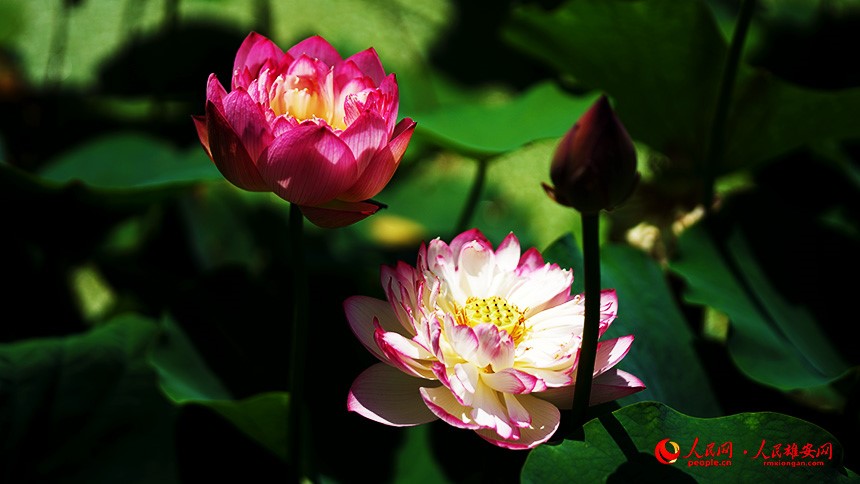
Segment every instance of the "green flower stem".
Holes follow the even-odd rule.
[[[582,214],[582,230],[583,244],[585,301],[584,328],[577,366],[572,414],[572,425],[580,426],[585,423],[587,409],[589,405],[596,355],[599,332],[600,308],[600,292],[599,227],[599,213],[593,214]]]
[[[703,185],[702,190],[702,206],[709,212],[713,203],[714,193],[715,173],[722,161],[725,150],[725,141],[726,121],[731,102],[742,50],[751,21],[756,0],[743,0],[740,9],[721,78],[716,108],[711,125],[708,148],[702,163],[701,172]]]
[[[308,285],[304,254],[303,227],[304,220],[299,206],[291,203],[290,208],[289,230],[293,279],[293,323],[289,367],[289,402],[287,457],[293,460],[295,469],[299,474],[299,481],[305,481],[312,476],[312,461],[308,410],[305,399],[305,374],[308,322]]]
[[[487,157],[483,157],[478,160],[477,174],[476,174],[466,202],[461,213],[455,229],[454,235],[460,234],[468,229],[477,207],[486,179],[486,175],[490,159]]]

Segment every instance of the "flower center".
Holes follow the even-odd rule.
[[[458,311],[457,322],[472,327],[484,323],[491,323],[508,333],[515,343],[518,343],[524,332],[524,314],[516,306],[497,296],[486,298],[469,297],[464,307]]]
[[[339,129],[346,129],[343,119],[335,119],[334,113],[331,104],[320,90],[321,86],[312,80],[297,76],[280,76],[273,82],[270,92],[270,107],[276,115],[285,115],[293,118],[300,122],[307,120],[323,120],[333,127]]]

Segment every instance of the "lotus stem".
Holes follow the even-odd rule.
[[[576,373],[574,397],[572,409],[573,424],[579,426],[585,423],[587,410],[589,406],[599,333],[601,291],[600,284],[599,231],[599,213],[592,214],[582,214],[582,219],[585,301],[584,327]]]
[[[303,229],[304,217],[298,205],[290,204],[289,230],[293,275],[293,322],[289,366],[289,403],[287,456],[292,459],[301,481],[305,481],[312,476],[312,460],[308,422],[309,417],[305,399],[305,378],[308,319],[308,284],[304,253]]]
[[[714,117],[712,121],[708,143],[708,148],[702,163],[701,172],[703,186],[701,203],[707,212],[711,211],[715,192],[714,187],[716,172],[723,159],[725,150],[725,143],[726,121],[731,102],[742,50],[751,20],[756,0],[743,0],[740,9],[722,74]]]

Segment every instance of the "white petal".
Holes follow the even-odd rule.
[[[471,296],[482,298],[489,297],[488,291],[491,285],[495,266],[493,249],[487,247],[478,241],[472,241],[464,244],[458,262],[458,271],[460,276],[459,280],[462,288]]]
[[[464,360],[471,361],[475,359],[475,354],[479,346],[478,338],[474,330],[470,326],[456,324],[450,316],[446,315],[444,322],[445,335],[454,353]]]
[[[541,380],[534,376],[526,372],[512,368],[508,368],[502,371],[494,373],[483,373],[481,376],[483,381],[489,386],[495,390],[504,393],[511,393],[518,394],[544,390],[545,386]]]
[[[531,423],[531,416],[519,401],[517,395],[507,393],[503,393],[504,400],[510,420],[519,428],[527,428]]]
[[[362,296],[354,296],[347,299],[343,304],[350,327],[358,339],[367,349],[381,360],[386,361],[387,359],[377,345],[374,336],[375,329],[373,321],[375,317],[383,329],[387,331],[403,331],[402,327],[395,317],[390,304],[388,302],[373,298]]]
[[[379,363],[362,372],[354,382],[348,395],[347,408],[369,419],[392,426],[411,426],[434,421],[436,417],[422,401],[420,388],[439,384],[406,375],[400,371],[384,363]]]
[[[546,441],[554,434],[558,427],[560,419],[560,414],[557,408],[550,403],[530,395],[520,395],[516,398],[532,418],[529,427],[520,429],[519,438],[515,440],[502,438],[492,430],[482,429],[475,431],[479,436],[498,446],[513,449],[520,450],[533,448]]]
[[[511,232],[501,243],[495,252],[495,262],[499,270],[503,273],[513,273],[517,266],[520,258],[520,245],[516,236]]]
[[[542,268],[534,271],[526,276],[526,282],[514,289],[508,296],[507,300],[522,310],[526,310],[526,318],[549,307],[563,303],[568,299],[573,278],[572,272],[568,270],[563,270],[555,266],[547,265]]]
[[[460,404],[446,387],[438,387],[434,388],[422,387],[420,393],[426,406],[436,416],[451,425],[459,428],[474,429],[481,427],[473,421],[470,415],[471,409]]]
[[[634,339],[634,335],[629,335],[598,343],[597,353],[595,360],[595,376],[600,375],[616,365],[627,354]]]
[[[602,374],[594,379],[592,389],[590,396],[590,405],[594,405],[622,398],[645,389],[644,383],[637,377],[629,373],[617,369],[613,369]]]
[[[375,333],[376,344],[382,351],[388,362],[399,368],[403,371],[423,378],[434,379],[430,366],[434,358],[432,354],[415,342],[397,333],[391,332],[385,332],[381,329]]]
[[[500,371],[511,366],[514,362],[515,348],[513,341],[505,331],[501,331],[498,327],[491,323],[482,323],[475,326],[473,329],[478,339],[478,348],[473,361],[477,366],[482,368],[492,364],[493,371]]]
[[[484,384],[480,384],[475,394],[471,415],[474,421],[482,427],[495,429],[497,434],[505,439],[516,438],[519,432],[518,428],[509,419],[506,408],[500,401],[498,392]]]

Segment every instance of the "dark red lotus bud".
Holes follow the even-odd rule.
[[[560,204],[574,208],[584,214],[596,214],[602,209],[611,210],[629,197],[638,182],[637,161],[634,145],[626,130],[614,113],[605,96],[601,98],[588,110],[563,138],[554,155],[550,171],[551,180],[555,186],[543,185],[548,195]]]

